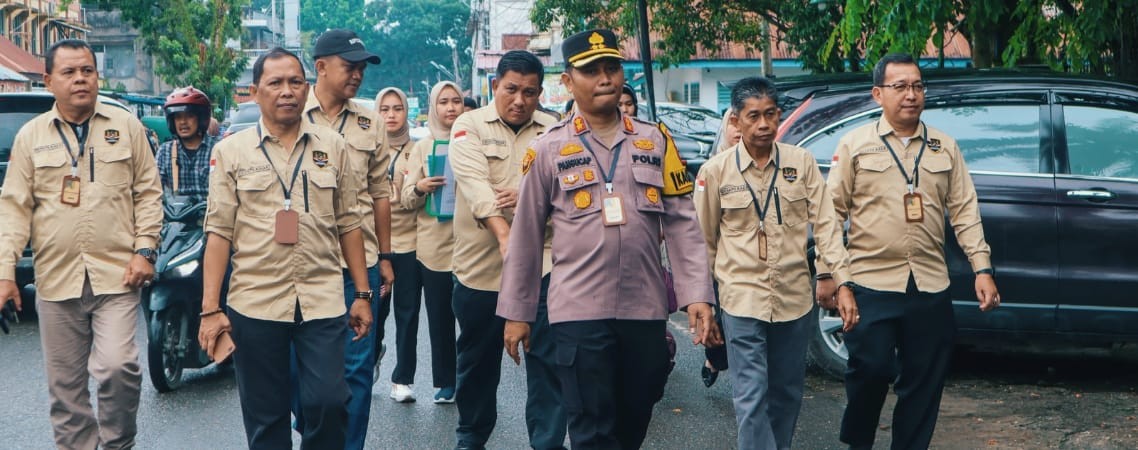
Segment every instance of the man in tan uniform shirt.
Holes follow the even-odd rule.
[[[16,135],[0,201],[0,305],[14,298],[17,309],[22,308],[13,270],[30,237],[35,254],[39,323],[56,445],[61,448],[133,448],[141,378],[135,339],[140,286],[148,285],[153,275],[153,256],[162,222],[161,193],[157,170],[144,127],[130,112],[99,103],[96,61],[93,51],[84,40],[62,40],[53,45],[46,55],[45,83],[56,99],[53,109],[27,122]],[[99,384],[97,420],[89,402],[88,377],[94,377]]]
[[[893,449],[928,448],[934,430],[955,333],[952,302],[948,292],[949,280],[944,257],[945,216],[952,223],[957,239],[976,273],[975,290],[983,312],[999,306],[999,295],[993,278],[989,246],[985,242],[975,190],[956,140],[919,120],[924,106],[925,86],[918,66],[909,55],[891,54],[879,61],[874,70],[872,96],[882,108],[882,120],[852,130],[839,141],[828,180],[837,215],[850,221],[848,249],[852,279],[838,282],[851,286],[857,296],[859,325],[844,336],[849,355],[846,384],[848,402],[841,428],[841,440],[854,448],[872,448],[882,406],[891,381],[898,396],[893,415]],[[832,303],[835,280],[821,279],[817,289],[819,301],[828,306]],[[817,265],[820,275],[830,271],[824,260]]]
[[[251,91],[262,112],[258,125],[224,139],[214,148],[215,172],[211,176],[205,229],[209,236],[205,249],[203,303],[199,342],[211,354],[221,332],[232,332],[237,380],[248,444],[251,449],[275,449],[291,447],[289,420],[289,346],[296,352],[301,410],[306,420],[301,431],[303,448],[337,449],[345,446],[348,389],[345,380],[345,328],[350,326],[357,340],[367,334],[372,318],[370,303],[373,296],[366,273],[359,192],[366,187],[351,165],[350,149],[335,131],[301,119],[308,88],[299,58],[285,50],[276,47],[255,61]],[[340,258],[342,254],[357,290],[347,318]],[[232,247],[232,272],[227,300],[228,316],[218,307],[220,288]]]
[[[723,326],[730,362],[740,449],[790,449],[803,394],[806,348],[810,338],[813,300],[807,256],[808,224],[812,224],[818,254],[833,267],[834,277],[843,282],[849,278],[848,259],[842,240],[841,227],[825,184],[812,153],[802,148],[773,142],[781,114],[776,102],[778,94],[772,82],[764,78],[754,77],[741,79],[732,89],[730,121],[744,134],[740,142],[710,159],[699,171],[694,197],[699,220],[707,245],[709,262],[718,283]],[[856,324],[856,307],[851,290],[844,286],[838,294],[846,332]]]
[[[368,64],[379,64],[380,58],[366,50],[362,42],[354,32],[335,28],[322,33],[314,45],[315,66],[317,73],[317,85],[310,90],[304,109],[304,120],[311,124],[328,127],[345,138],[353,173],[366,188],[358,192],[362,218],[361,225],[369,286],[380,286],[381,274],[386,293],[393,278],[391,262],[380,258],[381,252],[389,254],[391,229],[390,186],[386,171],[389,155],[384,151],[386,134],[375,111],[361,106],[353,101]],[[377,358],[376,330],[372,330],[362,339],[357,339],[345,329],[345,375],[351,395],[348,407],[348,428],[346,449],[363,449],[371,406],[371,390]],[[354,302],[356,288],[346,265],[342,260],[345,302],[348,307]],[[297,429],[303,429],[304,416],[298,405],[299,396],[293,395],[293,406]],[[376,292],[370,301],[373,314],[379,311],[380,292]],[[295,377],[297,366],[291,363],[291,370]]]
[[[556,122],[552,117],[536,111],[544,70],[536,56],[524,51],[510,51],[500,59],[494,84],[494,100],[487,106],[460,116],[452,127],[449,154],[455,178],[457,195],[453,231],[455,240],[453,266],[455,282],[452,305],[459,326],[456,401],[459,410],[458,449],[482,449],[493,430],[497,416],[496,391],[500,378],[504,321],[495,315],[505,252],[529,143]],[[566,417],[561,406],[559,385],[554,370],[553,347],[543,301],[535,331],[534,346],[526,356],[527,390],[526,415],[531,447],[538,449],[562,448],[566,429]],[[530,280],[547,288],[551,263],[549,251],[550,235],[547,230],[541,279]]]

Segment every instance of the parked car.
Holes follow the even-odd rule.
[[[687,169],[692,175],[693,180],[702,164],[710,157],[713,142],[722,122],[722,116],[709,109],[696,105],[666,102],[656,102],[657,118],[666,125],[672,134],[678,151],[681,157],[687,164]],[[649,120],[648,106],[642,103],[638,105],[638,116],[645,120]]]
[[[923,121],[952,135],[958,142],[977,190],[984,229],[1002,298],[1001,307],[985,314],[978,311],[972,270],[952,232],[946,233],[946,257],[960,345],[1071,345],[1109,349],[1138,342],[1138,302],[1132,299],[1138,283],[1138,239],[1133,234],[1138,214],[1138,85],[1058,74],[1011,71],[956,71],[924,74],[928,87]],[[852,129],[879,120],[882,111],[870,96],[871,80],[864,74],[860,79],[796,81],[783,91],[784,112],[778,140],[808,148],[826,174],[839,138]],[[817,327],[809,347],[812,362],[829,373],[842,376],[847,355],[837,312],[816,309]]]
[[[237,110],[231,112],[224,122],[219,125],[223,128],[222,138],[226,137],[242,130],[255,126],[260,119],[261,113],[258,105],[253,101],[248,101],[238,104]],[[365,108],[375,110],[375,103],[373,99],[359,98],[352,99]]]
[[[15,136],[25,123],[52,108],[55,101],[50,92],[42,91],[18,92],[0,93],[0,187],[2,185],[6,175]],[[34,310],[35,289],[34,282],[34,268],[31,248],[27,247],[17,264],[15,278],[22,292],[23,309],[27,314]],[[127,110],[124,105],[110,98],[98,96],[100,102]]]

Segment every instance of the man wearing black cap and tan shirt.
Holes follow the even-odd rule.
[[[523,176],[504,264],[497,314],[506,319],[505,348],[517,362],[519,342],[530,350],[530,324],[538,315],[539,286],[532,281],[540,276],[543,242],[547,222],[553,223],[552,269],[547,311],[556,349],[556,362],[573,448],[636,449],[643,443],[654,404],[662,397],[669,359],[665,338],[668,308],[659,249],[660,238],[667,238],[668,255],[676,275],[678,307],[687,311],[696,343],[721,344],[712,316],[713,299],[704,243],[691,198],[692,182],[682,171],[671,140],[654,125],[623,114],[617,108],[624,79],[616,36],[607,29],[574,34],[562,43],[567,62],[562,82],[574,96],[577,112],[534,141],[521,164]]]
[[[390,292],[393,274],[390,260],[384,256],[390,256],[390,184],[387,179],[387,153],[382,151],[386,134],[376,112],[353,102],[368,64],[380,64],[380,57],[368,52],[355,32],[335,28],[325,32],[315,41],[314,52],[317,83],[311,90],[304,108],[303,120],[311,124],[329,127],[344,137],[353,173],[366,188],[359,191],[360,207],[364,218],[361,222],[369,286],[379,286],[382,278],[383,292]],[[375,330],[357,341],[350,331],[345,334],[345,376],[350,392],[346,444],[345,449],[363,449],[367,430],[371,401],[371,390],[378,346],[375,341],[382,332],[381,325],[377,319]],[[345,301],[350,308],[357,289],[342,260]],[[294,392],[293,405],[297,429],[303,429],[304,420],[298,397]],[[380,292],[370,298],[372,311],[378,313]]]

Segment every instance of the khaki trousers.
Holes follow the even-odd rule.
[[[37,308],[51,408],[50,412],[56,446],[61,449],[113,449],[130,448],[135,445],[136,419],[140,394],[141,373],[135,336],[138,317],[139,299],[137,290],[122,294],[94,295],[89,280],[84,283],[82,297],[63,301],[38,301]],[[88,386],[89,376],[97,381],[98,415],[97,421],[92,408]]]

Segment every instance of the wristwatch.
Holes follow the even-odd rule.
[[[383,261],[384,260],[388,261],[392,261],[395,255],[395,253],[385,253],[382,252],[378,253],[379,260]]]
[[[851,290],[852,292],[854,289],[855,283],[852,281],[846,281],[839,285],[839,289],[841,287],[845,287]]]
[[[153,265],[156,261],[157,254],[155,250],[150,248],[142,248],[140,249],[135,249],[134,253],[144,257],[148,261]]]
[[[355,300],[368,300],[370,301],[373,295],[373,291],[369,290],[365,291],[356,291],[354,296]]]
[[[994,270],[991,268],[986,268],[975,271],[975,275],[986,274],[990,275],[994,277]]]

